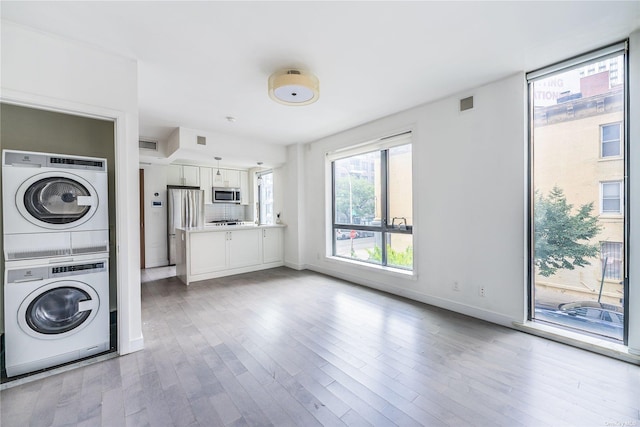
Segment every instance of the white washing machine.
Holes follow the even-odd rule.
[[[108,351],[110,346],[108,257],[104,256],[84,256],[75,258],[73,262],[28,265],[20,261],[6,265],[4,297],[5,337],[5,356],[7,377],[28,373]]]
[[[3,150],[2,176],[3,190],[4,249],[6,261],[59,257],[72,255],[108,252],[109,231],[108,214],[108,187],[106,159],[21,151]]]

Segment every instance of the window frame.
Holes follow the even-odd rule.
[[[622,158],[622,152],[623,154],[622,145],[622,122],[613,122],[613,123],[600,124],[600,155],[601,159],[615,159]],[[618,126],[618,135],[619,135],[617,140],[618,146],[617,154],[613,155],[604,155],[604,144],[616,141],[614,140],[604,141],[604,128],[610,126]]]
[[[599,211],[601,215],[608,216],[614,216],[621,215],[625,212],[624,201],[624,182],[621,180],[610,180],[608,181],[601,181],[600,184],[600,198],[599,196],[600,207]],[[618,190],[619,209],[615,211],[608,210],[604,211],[604,186],[608,184],[617,184]]]
[[[331,187],[330,196],[330,206],[331,210],[329,231],[331,242],[331,257],[369,267],[386,269],[416,274],[415,260],[410,268],[394,265],[388,265],[387,252],[387,244],[388,236],[395,234],[412,235],[412,247],[416,248],[413,236],[414,223],[409,227],[401,228],[390,223],[388,214],[390,210],[388,193],[389,189],[389,151],[396,147],[407,145],[411,147],[411,156],[413,164],[413,143],[411,137],[413,131],[407,131],[398,134],[380,139],[376,141],[351,147],[332,153],[327,153],[327,159],[329,163],[330,183]],[[381,173],[380,180],[380,197],[381,217],[379,226],[358,224],[341,223],[336,221],[336,161],[374,152],[380,153],[380,169]],[[346,256],[338,255],[336,251],[337,234],[338,230],[351,230],[367,232],[380,233],[381,244],[381,262],[377,263],[359,259],[357,260]],[[414,189],[413,176],[412,172],[411,180],[412,194]],[[412,217],[416,218],[413,212],[414,207],[412,202]]]
[[[526,203],[527,216],[525,236],[527,243],[527,271],[526,290],[528,298],[527,311],[527,321],[535,320],[535,305],[534,290],[535,286],[534,245],[534,207],[535,192],[533,184],[533,158],[534,146],[533,142],[534,112],[533,101],[534,97],[533,84],[537,79],[548,77],[581,67],[584,63],[599,58],[614,57],[623,54],[622,62],[616,63],[615,71],[622,70],[623,76],[615,75],[616,82],[624,84],[624,97],[623,116],[621,132],[621,154],[620,159],[624,161],[624,179],[616,181],[622,182],[620,214],[624,216],[623,275],[624,313],[629,313],[629,267],[631,260],[629,252],[630,231],[629,226],[630,212],[628,203],[630,191],[628,180],[629,169],[631,164],[629,131],[629,62],[628,39],[591,51],[539,69],[525,73],[528,88],[527,93],[528,102],[527,113],[528,124],[527,147],[528,158],[526,179],[528,191]],[[623,345],[628,345],[629,325],[629,316],[625,314],[624,319]],[[615,213],[610,216],[615,217]]]
[[[262,199],[262,188],[263,176],[267,175],[271,175],[272,187],[272,194],[273,192],[273,180],[274,176],[273,174],[273,170],[262,170],[264,171],[257,172],[256,175],[257,201],[258,199],[257,215],[258,225],[272,225],[276,223],[276,218],[272,216],[272,222],[265,222],[262,217],[262,213],[264,201]],[[272,197],[272,209],[273,207],[273,195]],[[275,215],[275,210],[272,214]]]

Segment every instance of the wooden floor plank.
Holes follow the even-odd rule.
[[[485,426],[573,426],[640,425],[640,367],[356,285],[316,273],[280,268],[201,282],[186,287],[174,277],[162,277],[158,271],[143,274],[151,279],[142,284],[142,309],[145,350],[5,389],[0,392],[1,427],[44,426],[306,426],[324,425],[371,426],[414,425]]]
[[[327,387],[329,391],[351,407],[353,411],[358,417],[363,419],[370,424],[376,426],[387,426],[398,425],[379,411],[379,410],[337,381],[335,381]]]

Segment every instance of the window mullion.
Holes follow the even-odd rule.
[[[383,266],[387,266],[387,232],[389,208],[388,201],[388,150],[381,150],[381,217],[381,261]]]
[[[331,162],[331,171],[332,205],[332,215],[331,213],[332,221],[332,228],[331,232],[332,238],[331,237],[332,245],[332,254],[336,254],[336,237],[335,239],[337,229],[336,224],[336,189],[335,162]]]

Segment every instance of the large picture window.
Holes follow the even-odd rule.
[[[340,158],[336,158],[331,162],[332,182],[332,228],[333,256],[406,270],[413,270],[413,258],[412,147],[409,132],[362,148]]]
[[[627,230],[627,215],[625,210],[626,176],[626,153],[625,128],[628,118],[626,90],[626,46],[622,43],[529,74],[531,155],[530,280],[530,319],[590,335],[621,342],[625,341],[624,321],[628,288],[625,263]]]

